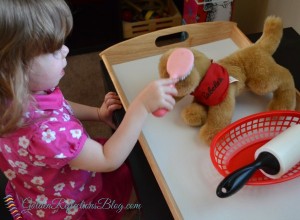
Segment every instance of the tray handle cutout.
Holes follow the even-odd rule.
[[[169,34],[157,37],[155,41],[155,45],[158,47],[162,47],[170,45],[175,44],[186,41],[189,37],[189,36],[188,32],[184,31],[180,31],[182,32],[178,32],[171,34]]]

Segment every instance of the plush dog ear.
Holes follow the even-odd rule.
[[[201,76],[202,77],[203,77],[208,69],[212,62],[213,61],[209,58],[203,53],[197,50],[193,49],[191,49],[194,55],[194,66],[197,70]]]

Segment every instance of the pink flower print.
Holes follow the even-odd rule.
[[[8,164],[9,163],[11,167],[16,167],[15,163],[11,160],[8,160]]]
[[[26,137],[27,136],[21,136],[23,137],[19,137],[19,143],[18,141],[19,146],[23,147],[23,148],[27,149],[27,147],[28,147],[30,142],[29,141]]]
[[[40,129],[42,130],[46,130],[50,127],[44,124],[40,126]]]
[[[42,140],[45,141],[46,143],[50,143],[50,142],[55,140],[56,138],[56,132],[51,130],[52,129],[48,129],[44,132],[42,132],[42,137],[43,135]]]
[[[45,159],[45,156],[35,155],[35,158],[39,160],[41,160]]]
[[[37,189],[42,192],[46,191],[44,190],[46,189],[40,186],[37,186]]]
[[[51,117],[50,119],[49,117],[49,121],[57,121],[59,120],[55,117]]]
[[[67,157],[62,153],[59,154],[54,156],[54,158],[57,158],[62,159]]]
[[[57,207],[56,209],[52,211],[52,214],[54,214],[58,212],[59,210]]]
[[[23,162],[19,161],[16,161],[15,164],[18,168],[19,166],[18,173],[23,174],[27,174],[28,173],[26,169],[27,169],[27,164]]]
[[[60,184],[56,184],[54,187],[55,191],[62,191],[65,186],[65,184],[63,183],[58,183]]]
[[[40,161],[34,161],[34,163],[33,164],[37,166],[45,166],[47,165],[39,160],[41,160],[45,159],[45,156],[35,155],[35,158]]]
[[[38,195],[36,199],[36,202],[39,204],[47,204],[48,198],[44,195]]]
[[[24,175],[28,173],[26,169],[19,168],[18,170],[18,174],[19,173]]]
[[[30,112],[25,112],[24,116],[27,118],[29,118],[30,114]]]
[[[37,210],[36,213],[37,216],[41,218],[44,218],[45,216],[45,212],[42,210]]]
[[[9,169],[5,171],[4,172],[5,176],[10,180],[14,180],[12,179],[16,178],[16,175],[14,171],[10,169]]]
[[[61,197],[61,193],[59,192],[55,192],[54,195],[55,196]]]
[[[90,191],[91,192],[95,192],[96,190],[96,186],[94,185],[92,185],[89,187]]]
[[[70,115],[65,113],[63,113],[63,117],[62,117],[64,121],[69,121],[70,119]]]
[[[42,115],[45,113],[43,110],[36,110],[35,112]]]
[[[33,184],[38,185],[43,185],[44,183],[43,177],[38,176],[39,177],[35,176],[37,177],[34,177],[31,181]]]
[[[4,145],[5,150],[9,153],[11,153],[11,149],[8,145]]]
[[[82,192],[84,190],[85,186],[84,184],[79,190]]]
[[[67,110],[70,114],[74,115],[72,108],[71,109],[70,105],[66,104],[68,103],[63,102],[63,105]]]
[[[79,139],[81,137],[82,133],[80,129],[74,129],[70,130],[70,132],[71,133],[73,138],[75,138]]]
[[[66,220],[71,220],[73,218],[71,216],[67,216],[63,219]]]
[[[68,207],[66,211],[67,214],[71,215],[75,215],[78,211],[78,206],[72,206],[72,205]]]
[[[46,166],[46,164],[42,162],[38,161],[34,161],[33,165],[34,164],[36,166],[40,166],[41,167]]]
[[[30,185],[26,182],[24,182],[24,186],[27,190],[28,189],[32,188],[31,185]]]
[[[69,199],[65,199],[64,201],[67,205],[71,205],[71,204],[75,203],[75,200],[71,199],[67,198]]]
[[[76,187],[75,186],[75,182],[73,181],[71,181],[69,182],[72,188]]]
[[[19,168],[26,169],[28,165],[25,163],[21,161],[17,161],[16,160],[15,165],[19,167]]]
[[[21,148],[18,150],[18,154],[21,156],[27,156],[28,155],[28,151],[23,148]]]

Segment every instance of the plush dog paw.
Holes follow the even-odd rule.
[[[191,103],[190,105],[184,108],[181,114],[182,117],[185,123],[190,126],[200,126],[204,124],[206,120],[207,116],[207,111],[205,107],[196,103]]]
[[[218,132],[219,131],[215,129],[210,127],[206,124],[204,125],[200,128],[199,135],[200,139],[205,142],[209,147],[213,139]]]
[[[296,106],[296,97],[290,96],[285,96],[284,100],[280,99],[275,99],[271,100],[271,101],[268,106],[268,110],[295,110]]]

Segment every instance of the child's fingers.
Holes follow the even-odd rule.
[[[169,110],[169,111],[173,109],[176,102],[172,95],[165,93],[161,95],[159,99],[155,99],[157,100],[157,105],[159,105],[155,108],[161,108]]]
[[[106,95],[104,101],[107,106],[113,105],[115,104],[122,105],[122,104],[119,97],[116,93],[112,92],[111,92],[107,94]]]
[[[162,85],[170,85],[174,84],[178,82],[178,79],[168,78],[166,79],[161,79],[157,81],[161,82]]]
[[[165,89],[165,93],[173,96],[176,96],[178,93],[177,88],[176,90],[175,86],[166,86]]]
[[[174,107],[176,103],[175,99],[171,96],[169,95],[170,96],[166,96],[164,100],[164,105],[166,106],[163,106],[169,110],[172,110]]]
[[[104,100],[105,98],[105,100],[112,99],[119,99],[119,96],[114,92],[108,92],[105,96]]]
[[[111,112],[113,112],[114,111],[122,108],[122,105],[116,104],[114,105],[112,105],[108,106],[108,110]]]
[[[117,104],[120,105],[122,104],[120,100],[121,99],[110,98],[106,100],[106,104],[109,105]]]
[[[113,111],[119,109],[123,108],[122,107],[122,105],[120,101],[121,100],[110,99],[107,103],[107,108],[109,111]]]

